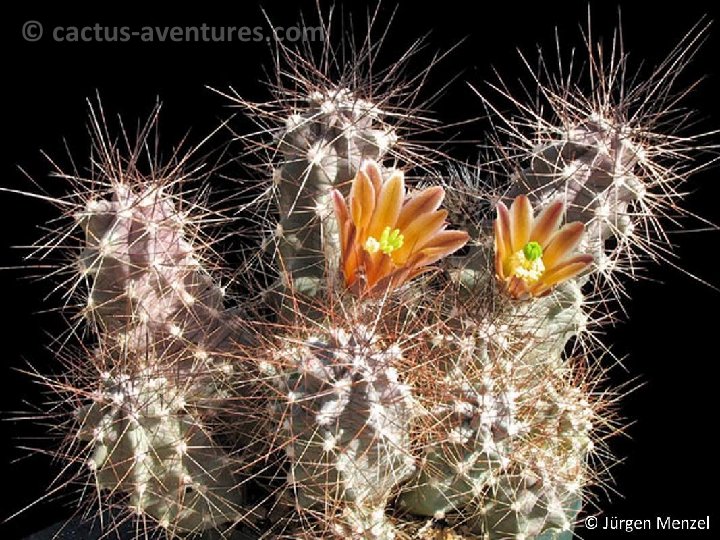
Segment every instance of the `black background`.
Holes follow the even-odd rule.
[[[204,87],[235,88],[251,99],[264,99],[262,66],[271,66],[266,43],[54,43],[47,33],[55,25],[242,25],[253,26],[265,24],[258,3],[241,1],[219,7],[204,1],[192,9],[174,5],[150,11],[147,5],[109,4],[102,8],[41,8],[27,2],[3,18],[3,105],[2,187],[30,188],[17,167],[21,166],[42,183],[50,170],[39,149],[67,164],[64,137],[74,158],[84,165],[88,146],[85,99],[99,92],[107,112],[122,115],[130,124],[146,117],[158,96],[164,103],[159,136],[169,150],[188,130],[195,143],[229,115],[228,102]],[[718,330],[717,306],[720,294],[667,265],[652,268],[651,280],[632,284],[626,305],[628,321],[607,330],[617,355],[629,355],[627,375],[616,370],[617,383],[637,375],[645,385],[624,400],[623,414],[636,423],[626,430],[631,438],[616,438],[611,448],[626,461],[614,469],[617,493],[597,493],[598,503],[606,514],[626,518],[642,518],[669,515],[679,518],[719,517],[712,492],[719,482],[716,459]],[[563,42],[581,47],[580,26],[585,26],[588,6],[585,2],[536,2],[525,7],[514,2],[442,2],[425,5],[402,1],[386,43],[386,59],[390,61],[416,37],[430,32],[427,60],[435,49],[447,49],[466,36],[467,40],[434,71],[431,88],[457,74],[461,75],[434,107],[437,117],[456,120],[482,114],[480,102],[463,81],[479,85],[497,68],[510,79],[524,72],[515,48],[532,52],[537,42],[551,49],[556,25]],[[52,369],[53,359],[44,347],[63,324],[57,315],[36,313],[57,304],[59,298],[43,303],[50,286],[25,279],[26,272],[5,269],[0,274],[2,315],[0,319],[0,389],[4,414],[2,444],[2,519],[39,497],[57,469],[48,459],[15,448],[19,435],[36,435],[43,429],[9,420],[13,411],[29,409],[23,402],[40,403],[40,388],[14,370],[29,361],[41,370]],[[717,19],[719,8],[686,1],[664,8],[659,3],[621,2],[625,43],[635,62],[656,63],[704,13]],[[22,253],[9,247],[31,243],[40,233],[33,227],[55,215],[48,205],[3,192],[0,196],[0,247],[3,266],[21,264]],[[701,130],[720,126],[720,71],[718,67],[720,28],[715,28],[684,80],[708,76],[686,103],[702,112]],[[718,286],[719,261],[717,232],[672,235],[681,266]],[[15,539],[52,523],[70,511],[72,499],[40,504],[0,527],[0,538]],[[717,222],[719,217],[717,171],[711,169],[694,177],[686,207]],[[312,18],[316,12],[313,2],[264,4],[272,20],[279,25],[297,24],[301,10]],[[592,3],[594,34],[608,37],[617,22],[617,2]],[[580,527],[582,538],[683,538],[710,537],[707,533],[638,532],[630,534],[591,533]],[[25,20],[39,20],[47,32],[38,43],[27,43],[20,35]],[[337,9],[354,12],[357,28],[362,29],[365,6],[349,1]],[[464,130],[466,138],[478,138],[483,126],[481,122]],[[456,156],[472,157],[474,146],[457,144]],[[389,1],[380,8],[387,18],[394,7]]]

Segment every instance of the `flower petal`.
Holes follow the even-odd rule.
[[[504,262],[510,255],[506,248],[506,244],[503,237],[502,227],[499,219],[496,219],[494,224],[495,236],[495,262],[496,274],[498,278],[503,279],[505,278],[504,268]]]
[[[564,226],[553,236],[543,254],[543,262],[548,270],[552,270],[556,265],[564,260],[574,249],[582,238],[585,230],[584,224],[580,222],[573,222]]]
[[[361,169],[369,178],[373,186],[376,199],[375,200],[376,204],[379,196],[382,190],[383,182],[382,173],[377,163],[373,160],[366,160],[361,164]]]
[[[512,254],[510,217],[510,213],[509,211],[503,202],[498,202],[496,208],[497,212],[496,229],[496,241],[499,246],[495,249],[502,250],[503,256],[503,261]]]
[[[383,253],[370,254],[366,252],[368,254],[363,258],[366,261],[365,270],[368,288],[371,288],[382,279],[393,271],[393,266],[391,258]]]
[[[524,195],[519,195],[513,202],[510,209],[511,225],[511,244],[513,253],[523,249],[530,239],[530,235],[533,224],[533,210],[528,197]]]
[[[464,231],[452,230],[450,231],[442,231],[438,233],[425,244],[422,248],[420,252],[430,260],[424,264],[431,264],[463,247],[469,239],[468,233]]]
[[[378,282],[373,285],[372,293],[376,295],[384,293],[389,288],[397,288],[407,282],[412,271],[410,267],[403,267],[393,271],[382,277]]]
[[[413,264],[399,269],[390,274],[377,283],[376,286],[375,293],[382,291],[384,292],[388,287],[397,288],[401,286],[410,280],[424,273],[431,272],[437,268],[426,264],[421,264],[417,265]]]
[[[527,285],[524,280],[523,280],[517,276],[513,276],[507,284],[507,291],[510,296],[515,299],[521,299],[526,297],[531,293],[528,289]]]
[[[545,208],[535,220],[530,236],[530,239],[539,243],[544,249],[559,226],[562,220],[564,208],[564,204],[560,201],[556,201]]]
[[[561,282],[576,276],[588,267],[592,262],[594,258],[590,255],[578,255],[563,262],[543,275],[538,283],[533,286],[531,290],[532,294],[536,296],[540,295],[547,291],[555,285]]]
[[[347,256],[349,234],[351,223],[348,209],[344,198],[338,190],[331,190],[331,196],[338,225],[341,249],[341,260],[345,260]]]
[[[343,272],[348,286],[352,285],[355,281],[359,270],[360,265],[359,261],[361,260],[364,250],[360,249],[355,241],[357,231],[354,226],[351,226],[351,231],[345,258],[343,262]]]
[[[350,200],[350,207],[353,221],[358,230],[362,232],[369,224],[375,208],[375,191],[370,179],[363,170],[359,170],[352,184],[349,200]]]
[[[424,247],[421,251],[414,253],[408,260],[405,266],[411,269],[416,269],[431,265],[441,259],[460,248],[467,242],[468,236],[464,231],[443,231],[437,236],[448,234],[437,241],[437,245],[429,246]]]
[[[421,268],[429,265],[434,255],[434,249],[438,248],[431,248],[428,253],[424,252],[419,252],[415,253],[410,257],[405,266],[409,270]]]
[[[379,237],[385,227],[389,227],[393,229],[400,213],[405,194],[404,181],[404,176],[402,172],[396,170],[383,185],[372,219],[368,227],[368,236]]]
[[[336,217],[339,223],[344,223],[349,219],[349,214],[347,206],[344,198],[338,190],[334,189],[331,192],[331,197],[333,204],[335,212]]]
[[[412,267],[422,267],[431,265],[446,256],[451,252],[446,249],[441,247],[436,247],[432,248],[428,248],[424,249],[419,253],[420,257],[415,261],[407,266]]]
[[[417,252],[425,246],[433,237],[437,233],[444,227],[447,214],[447,210],[441,210],[418,217],[407,228],[401,231],[404,237],[403,246],[392,253],[393,261],[398,265],[405,264],[411,254]]]
[[[409,226],[412,221],[425,214],[431,213],[437,210],[443,201],[445,194],[444,189],[440,186],[435,186],[426,189],[413,196],[403,206],[397,221],[395,227],[402,230]]]

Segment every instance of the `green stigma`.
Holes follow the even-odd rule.
[[[381,234],[379,242],[381,251],[388,255],[394,251],[401,248],[404,242],[404,236],[401,234],[399,229],[395,229],[391,231],[390,227],[386,227]]]
[[[386,227],[381,234],[379,240],[378,240],[371,236],[366,240],[365,249],[371,253],[376,253],[380,251],[385,254],[388,255],[402,247],[404,242],[404,236],[401,234],[399,229],[390,230],[392,229],[390,227]]]
[[[538,259],[543,256],[543,251],[542,247],[538,242],[534,241],[530,241],[525,245],[523,249],[523,253],[525,257],[528,261],[532,262]]]

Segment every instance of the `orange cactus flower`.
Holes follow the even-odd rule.
[[[555,285],[573,277],[584,271],[593,260],[592,256],[583,254],[571,255],[584,234],[584,224],[580,222],[573,222],[560,227],[563,215],[564,205],[558,201],[551,204],[535,217],[531,204],[524,194],[514,200],[509,210],[502,201],[497,204],[497,218],[495,222],[495,265],[497,278],[504,286],[510,296],[517,299],[540,296],[549,293]]]
[[[347,202],[339,191],[333,190],[332,194],[336,217],[339,223],[342,257],[342,270],[346,285],[359,294],[384,291],[391,287],[398,287],[417,275],[430,269],[432,264],[464,246],[468,240],[468,235],[465,231],[446,230],[447,211],[438,209],[444,198],[445,193],[443,187],[431,187],[421,191],[406,200],[404,173],[395,169],[385,181],[380,169],[374,161],[367,160],[363,163],[353,180]]]

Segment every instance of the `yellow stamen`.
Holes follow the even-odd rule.
[[[366,251],[372,254],[377,253],[380,249],[380,243],[373,237],[371,236],[367,238],[364,247]]]
[[[538,250],[539,245],[535,242],[531,242],[522,249],[516,252],[511,256],[508,262],[508,276],[516,276],[523,280],[527,285],[532,285],[538,282],[544,273],[546,269],[542,259],[542,249]]]
[[[365,250],[372,254],[376,253],[380,251],[385,254],[388,255],[402,247],[404,242],[404,236],[401,234],[399,229],[391,230],[390,226],[385,228],[382,232],[379,240],[371,236],[367,238],[366,242],[364,246]]]

